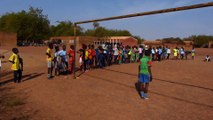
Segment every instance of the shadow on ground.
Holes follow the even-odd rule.
[[[200,103],[188,100],[185,99],[172,96],[160,93],[159,93],[155,91],[150,90],[150,93],[162,96],[163,97],[164,97],[175,100],[180,101],[187,103],[188,103],[192,104],[206,107],[213,108],[213,106],[211,105]],[[84,75],[86,76],[97,79],[102,80],[106,82],[112,83],[115,84],[126,87],[131,89],[135,89],[139,95],[140,95],[138,91],[138,87],[136,82],[136,84],[131,86],[126,84],[121,83],[114,81],[113,81],[109,79],[104,78],[92,75],[86,74]]]
[[[21,79],[22,82],[30,80],[34,80],[33,79],[42,75],[46,73],[29,73],[31,74],[27,74],[22,76],[22,81]],[[0,86],[5,85],[11,82],[13,82],[13,79],[8,79],[10,80],[0,81]],[[12,74],[11,72],[10,74]]]

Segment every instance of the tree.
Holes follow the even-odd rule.
[[[138,44],[143,44],[141,43],[145,40],[139,36],[134,36],[134,38],[138,40]]]
[[[55,26],[51,26],[51,36],[73,36],[74,34],[74,24],[70,21],[61,21],[57,23],[60,23]],[[82,31],[83,29],[81,27],[77,26],[77,31],[75,32],[79,35],[82,35]]]
[[[48,38],[50,34],[49,21],[47,17],[47,15],[43,15],[43,10],[41,9],[30,7],[28,11],[21,10],[23,11],[15,13],[8,13],[0,17],[0,30],[10,32],[16,32],[17,34],[17,39],[20,41],[36,42],[40,42],[41,40],[46,39]]]

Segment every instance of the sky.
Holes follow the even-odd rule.
[[[14,12],[18,12],[22,10],[28,10],[30,6],[37,8],[43,9],[43,14],[48,15],[49,20],[52,25],[56,25],[58,21],[69,21],[67,20],[74,22],[102,18],[135,13],[170,8],[177,7],[202,3],[209,2],[213,2],[213,0],[0,0],[0,16],[6,13]],[[131,18],[101,22],[99,22],[100,25],[109,29],[115,29],[126,30],[130,31],[134,35],[139,36],[147,40],[152,40],[165,38],[170,37],[178,37],[182,38],[191,36],[192,35],[213,35],[213,7],[206,7],[208,8],[203,8],[185,11],[170,13]],[[89,29],[93,28],[92,23],[79,25],[85,29]]]

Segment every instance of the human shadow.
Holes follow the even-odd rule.
[[[213,106],[211,105],[200,103],[188,100],[185,99],[172,96],[161,93],[159,93],[155,91],[150,90],[149,92],[153,94],[160,95],[160,96],[175,100],[180,101],[187,103],[188,103],[192,104],[206,107],[213,108]],[[84,75],[86,76],[97,79],[102,80],[106,82],[115,84],[125,87],[132,89],[135,89],[138,93],[140,95],[138,87],[139,86],[135,84],[135,86],[132,85],[132,86],[118,82],[114,81],[104,78],[92,75],[86,74]]]
[[[201,86],[193,85],[179,82],[167,80],[165,80],[157,78],[153,78],[153,79],[158,81],[170,83],[179,85],[183,85],[184,86],[197,88],[207,90],[213,91],[213,89],[211,88],[209,88]],[[105,70],[119,73],[128,75],[136,77],[139,75],[135,74],[129,73],[113,70],[104,68],[103,70]]]
[[[30,73],[32,74],[27,74],[22,76],[22,78],[21,82],[28,81],[29,80],[33,80],[33,79],[42,75],[46,73]],[[5,85],[11,82],[13,82],[13,78],[11,79],[9,79],[4,81],[0,81],[0,86]]]

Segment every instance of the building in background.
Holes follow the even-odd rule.
[[[138,40],[133,37],[129,36],[125,36],[109,37],[102,37],[102,38],[87,36],[79,36],[77,37],[76,38],[77,49],[80,48],[81,48],[82,44],[86,44],[87,45],[92,44],[96,46],[98,46],[104,44],[110,43],[111,44],[122,44],[124,46],[128,46],[126,45],[133,46],[137,45],[138,41]],[[72,36],[58,36],[54,37],[51,37],[50,40],[51,42],[55,42],[60,41],[61,44],[64,44],[69,45],[74,44],[74,37]]]

